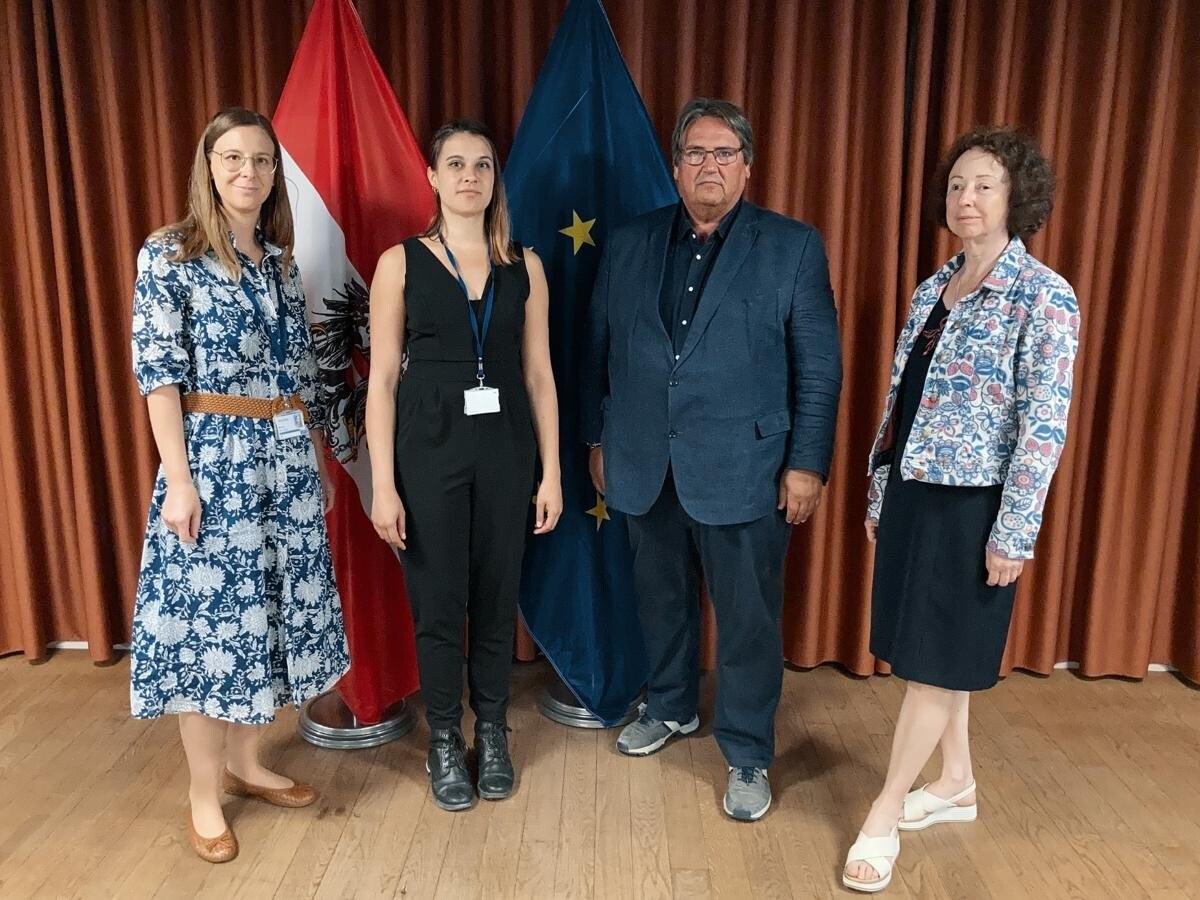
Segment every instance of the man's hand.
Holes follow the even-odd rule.
[[[594,447],[589,450],[588,463],[588,467],[592,483],[596,491],[601,495],[605,494],[604,462],[601,447]]]
[[[824,489],[824,485],[820,476],[813,472],[797,469],[785,469],[780,479],[777,510],[786,510],[786,521],[790,524],[797,524],[806,522],[819,506]]]

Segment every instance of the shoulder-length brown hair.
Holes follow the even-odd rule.
[[[484,232],[489,244],[491,262],[496,265],[509,265],[517,260],[518,254],[511,237],[511,224],[503,182],[500,176],[498,154],[493,140],[485,125],[475,120],[463,119],[449,122],[440,127],[434,135],[430,147],[430,165],[436,169],[442,151],[447,140],[457,134],[470,134],[481,138],[487,143],[491,152],[496,173],[493,196],[484,214]],[[421,237],[440,239],[444,225],[444,216],[439,195],[433,219]]]
[[[167,258],[175,262],[191,261],[212,250],[234,279],[240,277],[240,266],[229,234],[230,226],[210,171],[210,154],[216,141],[232,128],[255,125],[265,131],[272,143],[277,164],[274,172],[272,188],[260,211],[259,225],[266,240],[283,249],[282,269],[285,278],[289,276],[294,249],[293,219],[283,173],[280,144],[268,118],[257,112],[241,107],[231,107],[218,112],[207,125],[197,145],[189,181],[186,217],[181,221],[164,227],[155,234],[173,236],[178,242],[178,248]]]

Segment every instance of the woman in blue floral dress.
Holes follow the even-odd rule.
[[[220,792],[256,797],[279,806],[305,806],[316,798],[312,788],[261,767],[256,754],[263,726],[273,720],[276,707],[304,701],[332,687],[350,664],[323,514],[332,496],[320,430],[319,390],[299,272],[293,260],[293,228],[277,139],[265,116],[233,107],[210,121],[196,149],[185,219],[150,236],[139,253],[132,325],[133,365],[162,461],[149,512],[134,617],[131,676],[131,710],[138,719],[177,713],[190,772],[188,829],[192,845],[202,858],[219,863],[237,856],[237,842],[221,811]]]

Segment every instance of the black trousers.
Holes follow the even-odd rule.
[[[790,531],[782,512],[775,511],[752,522],[730,525],[706,525],[691,518],[681,506],[670,471],[659,496],[647,514],[627,518],[634,558],[633,570],[643,631],[651,668],[648,684],[647,714],[656,719],[686,722],[697,712],[699,685],[699,577],[703,571],[717,618],[718,635],[714,735],[729,765],[768,767],[774,758],[774,719],[781,692],[783,665],[780,619],[782,603],[782,568]]]
[[[522,560],[531,507],[536,449],[528,402],[519,378],[501,385],[501,412],[469,417],[463,413],[463,390],[472,383],[437,379],[437,366],[412,364],[397,394],[396,476],[399,491],[406,508],[407,549],[401,552],[414,620],[421,688],[430,729],[459,726],[462,713],[464,626],[467,633],[467,668],[471,707],[480,721],[505,722]]]

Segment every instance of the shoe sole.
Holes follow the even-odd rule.
[[[769,797],[765,806],[756,813],[749,816],[743,816],[735,815],[733,811],[728,807],[727,802],[723,800],[723,807],[726,814],[732,819],[736,821],[745,821],[750,822],[760,820],[770,808],[773,798]]]
[[[489,801],[496,801],[510,798],[515,792],[515,785],[514,788],[504,792],[487,792],[480,790],[478,792],[480,798]]]
[[[684,724],[679,730],[672,732],[660,740],[641,748],[631,749],[624,749],[618,743],[617,748],[620,753],[629,756],[641,757],[650,755],[662,749],[668,743],[677,738],[687,736],[699,730],[699,723],[698,719],[693,723]]]
[[[940,823],[968,823],[977,820],[977,809],[975,805],[964,807],[956,807],[948,809],[939,810],[920,819],[908,821],[902,820],[896,826],[902,831],[920,831]]]
[[[843,874],[842,878],[842,882],[844,886],[852,890],[865,893],[873,893],[882,891],[889,885],[892,878],[892,872],[889,872],[887,876],[874,882],[863,882],[852,879]]]
[[[438,799],[435,795],[431,795],[435,804],[442,810],[452,812],[463,811],[471,808],[474,804],[474,798],[462,804],[448,804]]]
[[[875,893],[884,890],[891,882],[899,856],[898,850],[896,856],[892,857],[892,865],[886,876],[875,881],[868,882],[850,878],[843,870],[842,877],[842,882],[844,886],[852,890],[865,893]]]

